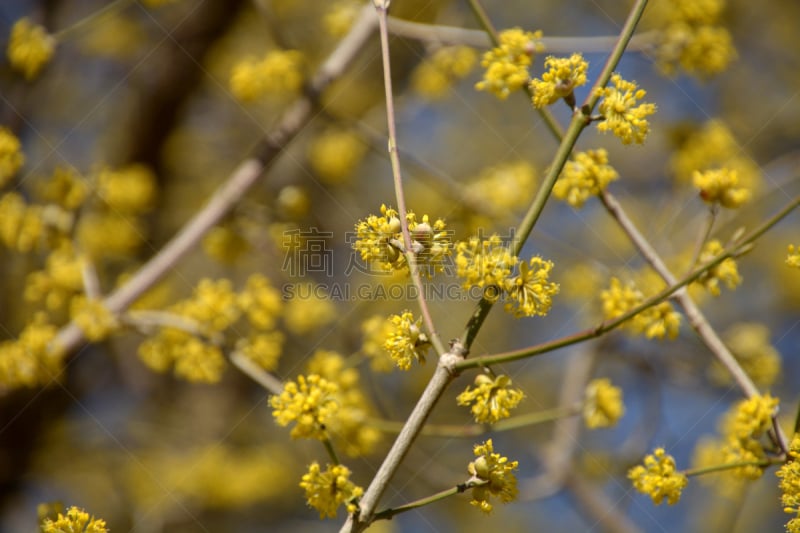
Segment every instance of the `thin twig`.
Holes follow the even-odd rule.
[[[332,81],[340,76],[363,49],[366,41],[373,33],[377,25],[373,10],[367,6],[362,11],[350,31],[340,42],[319,69],[310,83],[307,96],[298,100],[283,116],[278,125],[267,135],[259,154],[242,162],[229,177],[212,195],[208,203],[186,223],[180,231],[124,284],[107,297],[103,304],[114,314],[119,314],[174,267],[176,263],[202,239],[203,235],[222,219],[257,181],[264,171],[268,169],[300,130],[311,118],[315,100],[318,96]],[[59,353],[73,351],[84,339],[82,332],[73,322],[60,330],[51,346]]]
[[[391,162],[395,192],[403,236],[405,257],[409,267],[410,276],[418,295],[417,299],[425,326],[429,333],[430,339],[438,355],[442,356],[446,352],[436,330],[426,299],[417,261],[417,254],[413,247],[408,225],[407,214],[400,163],[397,150],[396,124],[395,117],[388,38],[387,21],[388,0],[373,0],[378,14],[384,77],[384,82],[388,129],[388,150]]]
[[[383,510],[375,514],[375,519],[390,519],[394,516],[442,500],[446,498],[489,483],[487,480],[471,480],[467,482],[431,495],[400,506]]]
[[[103,7],[83,18],[79,20],[75,23],[61,30],[56,31],[53,35],[57,40],[62,41],[69,38],[74,35],[82,34],[86,27],[91,25],[105,16],[119,11],[133,3],[133,0],[114,0]]]
[[[711,234],[718,212],[718,207],[715,203],[709,209],[707,220],[701,232],[699,233],[688,269],[690,271],[695,268],[703,249]]]

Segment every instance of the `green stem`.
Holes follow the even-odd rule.
[[[500,46],[499,36],[497,31],[479,0],[469,0],[470,7],[477,19],[479,23],[488,35],[491,40],[493,45],[496,47]]]
[[[684,470],[682,473],[688,477],[692,477],[729,470],[751,466],[756,466],[762,468],[762,469],[770,466],[770,465],[782,463],[783,461],[779,459],[768,459],[763,461],[745,461],[721,464]]]
[[[499,421],[492,425],[471,424],[461,425],[440,425],[428,424],[421,429],[420,435],[432,437],[470,438],[492,432],[506,431],[549,422],[581,413],[582,408],[581,404],[570,406],[564,406],[516,416]],[[378,419],[368,419],[366,424],[385,433],[399,433],[405,423]]]
[[[427,497],[393,508],[389,508],[376,513],[374,516],[374,520],[385,519],[390,519],[394,516],[444,499],[451,496],[464,492],[469,489],[487,484],[489,482],[484,480],[474,481],[473,480],[439,492]]]
[[[133,3],[133,0],[115,0],[91,14],[68,27],[54,33],[53,36],[59,41],[63,41],[75,34],[82,32],[85,28],[104,16],[121,10]]]
[[[322,441],[328,455],[334,465],[338,465],[341,464],[331,442],[329,438],[326,438]]]

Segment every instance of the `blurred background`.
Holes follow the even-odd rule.
[[[7,187],[33,203],[65,168],[96,184],[106,171],[138,172],[150,192],[144,209],[120,216],[96,197],[77,208],[69,234],[92,257],[104,293],[111,291],[167,241],[256,146],[298,94],[290,86],[248,100],[229,81],[237,62],[281,49],[299,50],[308,77],[337,43],[364,2],[299,0],[181,0],[127,4],[81,23],[111,3],[87,0],[6,0],[0,4],[0,41],[7,43],[13,23],[25,15],[59,36],[55,56],[35,80],[27,81],[3,61],[0,65],[0,123],[20,138],[27,162]],[[35,532],[38,503],[77,505],[105,519],[112,531],[337,531],[345,516],[320,521],[297,485],[310,462],[327,457],[319,442],[290,440],[288,430],[275,425],[264,389],[228,364],[217,383],[191,383],[170,371],[155,372],[136,355],[142,333],[121,331],[68,357],[57,380],[45,386],[3,388],[0,400],[0,531]],[[654,506],[648,497],[633,492],[625,472],[658,445],[667,448],[682,469],[698,464],[698,445],[719,435],[719,418],[742,396],[684,320],[678,339],[653,342],[618,331],[595,341],[498,368],[526,393],[519,414],[575,403],[591,377],[607,377],[624,390],[626,414],[616,427],[589,431],[578,417],[479,437],[420,437],[381,503],[395,506],[464,482],[473,445],[492,436],[497,451],[519,462],[519,499],[484,517],[463,494],[373,526],[375,531],[574,531],[717,532],[780,531],[785,522],[773,469],[746,485],[721,475],[692,480],[677,506]],[[236,209],[135,306],[161,310],[189,296],[199,280],[227,278],[238,291],[252,273],[262,273],[283,296],[276,329],[283,340],[280,359],[269,369],[281,380],[296,378],[319,349],[337,351],[358,375],[373,418],[404,421],[435,367],[435,359],[404,372],[383,372],[370,338],[369,319],[418,307],[402,293],[385,298],[377,287],[405,286],[405,280],[363,271],[349,245],[355,222],[396,203],[386,151],[386,122],[378,39],[372,38],[345,75],[326,90],[312,119]],[[637,48],[625,55],[617,70],[647,91],[646,101],[658,104],[645,145],[626,146],[590,127],[577,142],[579,150],[605,148],[621,178],[609,187],[676,274],[684,270],[709,212],[690,184],[691,170],[727,165],[737,168],[754,192],[745,208],[720,213],[712,234],[724,242],[740,227],[754,228],[799,192],[800,131],[800,3],[788,0],[759,3],[729,0],[712,24],[729,32],[733,47],[719,73],[678,64],[658,39],[666,33],[673,1],[653,3],[640,26]],[[480,231],[508,236],[524,212],[557,147],[538,114],[520,93],[503,100],[475,90],[483,48],[463,57],[464,72],[449,71],[433,60],[440,44],[396,36],[391,41],[398,135],[409,209],[445,219],[456,241]],[[472,354],[497,353],[550,340],[600,323],[599,293],[612,277],[647,280],[645,264],[595,198],[578,210],[552,198],[521,255],[538,254],[555,262],[552,277],[562,288],[548,317],[515,319],[494,309],[473,347]],[[763,389],[778,397],[790,433],[800,394],[800,271],[784,265],[787,244],[800,244],[800,218],[793,213],[738,261],[744,284],[717,297],[693,290],[706,315],[739,357],[755,361],[749,370]],[[545,36],[584,37],[617,35],[631,2],[484,0],[495,26],[542,30]],[[44,304],[27,295],[32,273],[47,271],[48,251],[21,252],[0,248],[0,335],[13,340]],[[467,1],[394,0],[391,15],[412,21],[478,29]],[[458,298],[431,297],[431,311],[443,340],[460,336],[475,303],[457,290]],[[431,423],[471,425],[471,416],[454,399],[475,378],[472,370],[455,380],[431,417]],[[367,453],[346,460],[356,483],[366,487],[395,436],[385,432]],[[313,231],[322,235],[324,268],[299,268]],[[590,85],[607,57],[604,51],[587,51]],[[57,326],[69,321],[67,307],[50,306],[48,317]],[[440,275],[430,285],[446,289],[459,282]],[[560,103],[552,109],[565,127],[570,111]],[[542,73],[542,55],[530,67],[534,77]]]

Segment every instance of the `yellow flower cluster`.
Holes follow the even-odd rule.
[[[674,75],[678,67],[683,68],[687,73],[706,78],[724,71],[737,56],[729,31],[720,25],[721,12],[724,6],[724,0],[663,0],[654,3],[650,19],[656,21],[659,31],[656,40],[656,61],[659,68],[667,75]]]
[[[331,417],[326,423],[327,434],[335,440],[336,446],[352,457],[363,456],[371,453],[382,437],[380,431],[368,425],[367,421],[373,410],[367,396],[361,388],[359,372],[356,368],[348,367],[343,356],[333,351],[317,350],[307,365],[307,374],[315,374],[338,386],[338,390],[335,394],[335,400],[338,405],[335,417]]]
[[[426,335],[421,329],[421,318],[416,320],[410,311],[404,311],[399,315],[390,315],[389,320],[390,327],[385,330],[386,335],[383,346],[400,370],[410,370],[412,361],[416,360],[421,363],[425,363],[425,355],[430,346],[430,342]]]
[[[7,248],[22,253],[27,253],[42,247],[47,237],[47,229],[44,222],[44,208],[40,205],[28,205],[22,196],[15,192],[9,192],[0,196],[0,240]]]
[[[484,54],[480,65],[486,69],[482,80],[475,85],[477,90],[490,92],[501,99],[506,99],[511,92],[519,89],[528,83],[529,77],[528,68],[531,64],[533,54],[543,52],[543,45],[541,41],[542,31],[526,32],[519,28],[501,31],[499,36],[500,46],[492,49]]]
[[[730,257],[708,270],[695,281],[703,286],[714,296],[720,296],[720,290],[719,285],[720,281],[724,282],[727,287],[732,290],[736,288],[742,281],[738,271],[736,261]],[[702,265],[712,260],[722,253],[724,249],[722,245],[718,240],[714,239],[706,243],[699,257],[699,263]]]
[[[80,328],[87,340],[94,342],[99,342],[107,338],[114,330],[118,329],[120,325],[117,319],[100,300],[90,299],[80,295],[72,298],[70,311],[71,317],[75,324]]]
[[[42,302],[48,311],[58,311],[65,308],[73,296],[83,291],[82,271],[85,258],[77,252],[69,240],[64,240],[59,247],[53,250],[47,257],[44,270],[31,272],[26,279],[24,294],[25,301],[34,302]]]
[[[331,184],[339,184],[352,182],[353,173],[365,155],[367,147],[353,130],[342,128],[330,128],[315,138],[310,145],[308,152],[308,157],[312,168],[324,183]]]
[[[0,342],[0,389],[13,389],[21,387],[30,387],[48,384],[59,376],[62,354],[57,350],[48,351],[48,347],[55,337],[58,329],[47,322],[47,316],[43,313],[36,313],[32,321],[26,325],[17,340],[9,340]]]
[[[681,316],[674,310],[669,302],[662,302],[639,313],[626,322],[625,326],[632,334],[644,334],[648,339],[653,338],[662,339],[666,336],[673,340],[679,332]],[[631,283],[623,285],[619,279],[612,277],[609,289],[602,291],[601,297],[603,313],[606,320],[612,320],[626,313],[643,302],[645,298],[643,293]]]
[[[725,168],[702,171],[695,171],[693,175],[693,186],[699,190],[700,197],[708,204],[717,204],[727,208],[738,208],[750,199],[751,191],[745,187],[740,185],[737,171]]]
[[[295,50],[274,50],[269,52],[261,59],[250,57],[239,62],[233,67],[229,84],[231,91],[236,98],[243,102],[251,102],[265,95],[282,96],[295,94],[302,86],[304,79],[302,68],[304,60],[302,53]]]
[[[588,63],[580,53],[574,53],[568,58],[557,58],[550,55],[545,61],[545,66],[548,70],[542,75],[542,79],[536,78],[530,82],[530,89],[533,94],[532,99],[533,105],[538,109],[552,104],[563,98],[567,99],[567,103],[572,107],[576,106],[573,92],[575,88],[584,85],[587,81],[586,72],[588,68]]]
[[[618,421],[625,413],[622,390],[618,387],[614,386],[608,378],[599,378],[591,381],[586,387],[583,407],[582,411],[585,424],[590,429],[609,427],[615,426]]]
[[[671,159],[670,164],[677,180],[681,183],[691,182],[696,171],[703,171],[725,167],[736,171],[740,186],[750,190],[754,193],[758,191],[762,181],[759,167],[743,149],[727,126],[720,120],[714,119],[697,128],[693,128],[691,133],[684,140]]]
[[[66,514],[58,513],[58,517],[54,520],[49,518],[45,519],[41,526],[42,533],[108,533],[105,521],[101,519],[97,519],[91,516],[82,509],[72,506],[67,510]]]
[[[603,98],[600,102],[598,109],[604,119],[598,123],[598,130],[602,132],[610,131],[626,145],[632,143],[642,144],[649,132],[649,124],[646,117],[656,112],[656,104],[638,102],[646,96],[646,91],[638,88],[635,82],[626,81],[620,75],[615,73],[611,76],[611,81],[614,87],[606,87],[598,90]]]
[[[360,220],[356,225],[356,238],[353,247],[365,261],[378,263],[383,271],[404,270],[409,268],[403,250],[403,239],[400,220],[397,211],[382,204],[380,216],[371,215],[365,220]],[[423,215],[421,222],[417,222],[414,212],[408,212],[406,217],[412,242],[412,249],[421,272],[429,277],[435,272],[441,272],[444,267],[444,259],[452,253],[452,244],[444,220],[438,219],[431,225],[428,215]]]
[[[580,208],[590,196],[597,195],[607,187],[609,183],[619,178],[615,169],[608,164],[608,157],[606,149],[599,149],[575,153],[572,160],[566,162],[561,175],[553,188],[553,195],[560,200],[564,200],[575,208]]]
[[[526,316],[545,316],[549,311],[552,304],[552,297],[559,292],[559,285],[548,280],[553,263],[535,255],[527,262],[520,262],[518,257],[512,255],[496,234],[486,239],[472,237],[467,241],[457,243],[456,272],[458,276],[464,278],[462,285],[466,289],[477,287],[484,289],[484,298],[495,303],[503,294],[507,294],[510,300],[504,306],[505,310],[517,317]],[[512,270],[519,262],[519,273],[516,277],[511,275]]]
[[[192,297],[174,304],[166,310],[176,321],[176,325],[162,327],[155,335],[145,340],[139,347],[139,356],[146,365],[155,371],[164,372],[174,365],[175,374],[190,381],[211,383],[219,380],[225,367],[225,361],[221,347],[224,341],[224,333],[244,315],[250,327],[249,335],[243,335],[237,327],[235,347],[238,351],[265,369],[272,369],[276,366],[284,336],[280,332],[272,331],[281,308],[280,298],[277,292],[261,274],[254,274],[249,278],[241,292],[235,293],[228,279],[217,280],[203,279],[196,286]]]
[[[24,75],[27,80],[32,80],[50,60],[55,50],[56,42],[55,38],[47,33],[44,27],[32,23],[28,18],[24,17],[15,22],[12,28],[7,50],[7,55],[13,68]]]
[[[499,420],[509,417],[511,409],[515,408],[525,396],[522,390],[511,387],[512,381],[508,376],[500,375],[494,379],[484,374],[478,374],[474,381],[475,388],[467,387],[457,398],[458,405],[471,406],[471,413],[477,423],[493,424]]]
[[[0,127],[0,187],[5,186],[14,176],[25,162],[25,157],[21,150],[21,144],[19,140],[11,131],[4,127]]]
[[[737,402],[723,417],[720,424],[721,438],[706,439],[699,444],[695,460],[701,462],[701,466],[731,465],[719,479],[715,480],[725,493],[735,494],[742,489],[744,480],[755,480],[761,476],[766,465],[767,455],[762,438],[772,426],[772,418],[777,409],[778,399],[766,394]]]
[[[758,323],[738,323],[731,326],[723,335],[723,339],[745,372],[749,375],[756,385],[763,387],[770,387],[781,373],[781,357],[778,351],[770,342],[770,332],[766,325]],[[709,370],[709,375],[714,382],[723,385],[731,384],[732,380],[730,374],[715,358]]]
[[[358,508],[357,499],[363,495],[363,489],[357,486],[349,479],[351,473],[349,469],[342,465],[332,465],[328,464],[324,473],[318,463],[314,462],[309,467],[308,473],[303,475],[300,487],[304,489],[308,505],[320,512],[320,518],[330,517],[335,519],[339,505],[344,504],[348,513],[354,513]]]
[[[517,480],[513,472],[518,466],[518,461],[509,461],[508,458],[494,452],[492,440],[488,439],[485,443],[474,446],[475,461],[469,463],[468,471],[471,476],[470,481],[481,483],[472,488],[472,499],[470,503],[485,513],[490,513],[493,507],[489,500],[490,496],[498,497],[502,503],[512,502],[517,496],[518,492],[517,485]]]
[[[362,322],[361,329],[363,338],[361,351],[369,360],[371,369],[376,372],[389,372],[394,369],[395,364],[390,354],[384,347],[384,343],[394,330],[391,320],[382,315],[373,315]]]
[[[787,265],[791,267],[800,268],[800,246],[795,247],[795,246],[790,244],[787,248],[787,256],[785,261]]]
[[[146,212],[153,206],[156,194],[156,177],[150,168],[141,164],[133,164],[117,170],[106,168],[99,172],[97,179],[97,193],[100,198],[112,211],[124,214],[134,215]]]
[[[781,501],[785,513],[795,515],[786,525],[786,529],[788,533],[800,533],[800,463],[797,458],[800,458],[800,434],[795,434],[790,445],[789,456],[786,463],[776,472],[776,476],[780,479],[779,487],[781,491]]]
[[[533,194],[537,178],[536,170],[528,161],[519,160],[496,165],[483,169],[477,178],[465,186],[465,193],[474,203],[481,203],[483,207],[497,217],[507,216],[508,212],[528,205]]]
[[[504,309],[516,317],[529,316],[546,316],[552,305],[552,297],[559,292],[559,284],[549,281],[550,273],[553,267],[553,262],[534,255],[528,262],[521,262],[519,266],[519,274],[513,278],[507,279],[503,287],[512,301],[506,303]]]
[[[411,83],[413,89],[422,97],[432,100],[444,97],[455,82],[464,78],[470,73],[477,59],[477,54],[475,50],[466,46],[449,46],[438,48],[416,67],[412,74]]]
[[[58,205],[69,211],[74,211],[81,207],[88,196],[90,191],[90,184],[72,167],[67,167],[59,166],[54,170],[53,174],[47,181],[39,183],[37,189],[38,194],[45,202]]]
[[[225,222],[214,227],[203,237],[202,244],[203,251],[211,258],[224,264],[231,265],[246,254],[250,249],[250,243],[235,226],[232,222]]]
[[[516,266],[519,259],[511,254],[498,235],[494,234],[487,239],[482,239],[478,237],[470,237],[468,241],[459,242],[456,246],[457,255],[455,260],[456,272],[459,277],[464,278],[463,287],[467,289],[474,287],[484,288],[484,297],[491,301],[497,301],[506,282],[511,276],[512,269]]]
[[[679,501],[682,491],[688,483],[687,476],[676,470],[674,458],[666,453],[663,448],[656,448],[653,454],[648,454],[644,460],[644,465],[638,465],[630,469],[627,476],[632,482],[635,489],[641,493],[649,495],[656,505],[660,505],[665,498],[670,506]]]
[[[336,399],[339,388],[336,384],[329,381],[316,374],[306,376],[299,375],[296,382],[290,381],[285,384],[282,392],[270,398],[270,405],[273,409],[273,416],[279,425],[286,426],[293,422],[296,423],[289,434],[293,438],[303,438],[325,440],[329,437],[326,428],[328,424],[338,412],[339,404]]]

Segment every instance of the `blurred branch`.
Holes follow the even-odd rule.
[[[347,35],[340,42],[319,69],[310,83],[307,95],[294,103],[285,113],[277,126],[267,136],[257,154],[241,163],[230,176],[212,195],[208,203],[186,223],[180,231],[124,284],[109,295],[104,303],[112,313],[119,314],[169,271],[187,253],[198,243],[205,233],[222,219],[257,181],[264,171],[268,169],[294,137],[311,118],[315,102],[321,91],[344,72],[354,59],[362,50],[366,41],[374,32],[377,21],[371,7],[365,7]],[[84,339],[80,330],[74,323],[70,323],[59,331],[52,345],[67,351],[74,350]]]
[[[283,383],[277,378],[257,365],[251,360],[238,351],[234,350],[230,355],[230,359],[233,365],[256,382],[273,395],[279,395],[283,390]]]
[[[623,514],[615,511],[615,507],[619,502],[612,501],[601,489],[592,485],[576,473],[568,473],[564,481],[566,487],[580,504],[577,508],[584,512],[607,532],[616,533],[641,533],[640,529]]]

